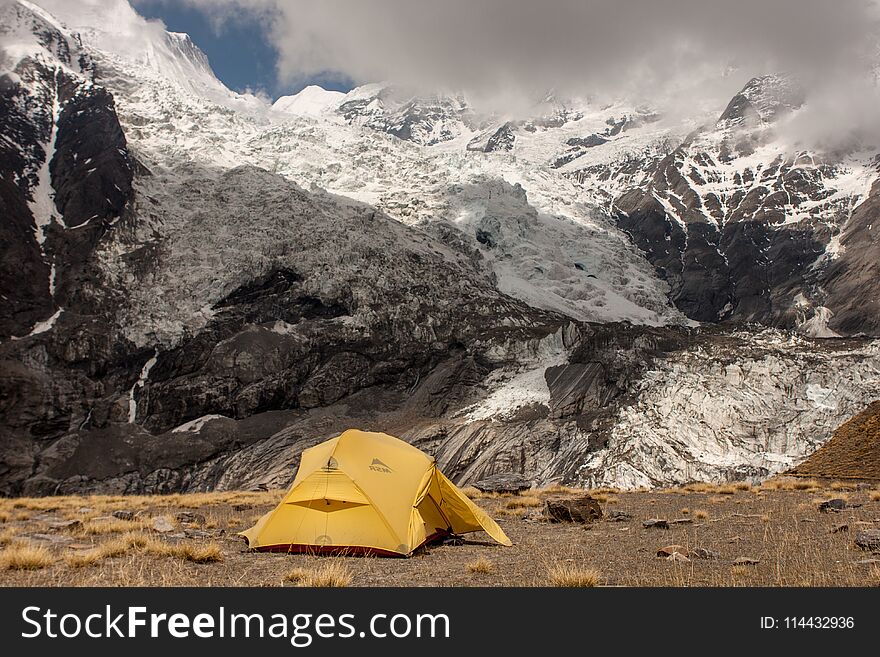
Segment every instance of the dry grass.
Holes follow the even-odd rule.
[[[690,513],[690,509],[687,507],[685,507],[680,510],[680,511],[682,515],[689,515]]]
[[[12,544],[5,548],[0,554],[0,570],[37,570],[48,567],[54,563],[55,559],[49,550],[42,546],[33,546],[26,544]]]
[[[315,568],[305,568],[301,567],[295,568],[286,574],[283,579],[301,587],[346,587],[351,583],[353,576],[349,568],[339,560],[329,560]]]
[[[467,564],[466,568],[468,572],[476,574],[491,574],[494,570],[494,563],[484,557],[480,557],[480,558]]]
[[[880,491],[871,491],[869,495],[869,497],[870,501],[876,502],[880,501]]]
[[[483,493],[476,488],[472,486],[468,486],[461,489],[462,493],[464,493],[469,499],[473,500],[480,499]]]
[[[554,564],[548,568],[547,578],[550,585],[555,587],[574,588],[587,588],[599,586],[602,580],[601,574],[598,570],[582,566],[569,562],[563,562]]]
[[[752,491],[752,485],[747,482],[738,482],[734,484],[734,488],[739,491]]]
[[[700,509],[696,509],[693,513],[693,517],[698,520],[706,520],[709,518],[709,514],[707,511]]]
[[[737,491],[739,487],[732,485],[725,485],[717,488],[716,492],[721,495],[734,495]]]
[[[101,543],[92,549],[65,557],[65,563],[72,568],[79,568],[101,564],[105,560],[124,555],[136,551],[159,557],[168,557],[199,564],[220,562],[224,559],[221,547],[216,543],[168,543],[153,536],[132,532],[111,539]]]
[[[706,493],[712,492],[716,489],[715,485],[704,482],[694,482],[684,486],[683,490],[687,492]]]
[[[223,560],[223,553],[221,547],[215,543],[179,543],[175,544],[165,543],[161,541],[153,540],[147,546],[147,551],[153,555],[171,557],[199,564],[219,562]]]
[[[554,484],[539,488],[533,490],[533,493],[540,495],[550,495],[573,494],[582,494],[588,491],[570,487],[559,484]]]
[[[139,531],[147,528],[151,525],[144,519],[123,520],[114,518],[97,518],[99,519],[85,521],[82,526],[74,531],[85,536],[99,536],[117,533],[125,533]]]
[[[515,497],[507,501],[504,506],[508,509],[531,508],[540,506],[544,503],[538,497],[529,495]]]
[[[6,529],[0,533],[0,546],[5,546],[11,543],[16,536],[15,532],[11,529]]]

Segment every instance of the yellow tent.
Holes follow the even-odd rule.
[[[408,556],[423,543],[447,534],[484,530],[497,542],[509,546],[511,542],[494,520],[469,499],[437,469],[434,459],[409,444],[383,433],[348,430],[337,437],[305,450],[294,482],[278,506],[258,520],[254,526],[242,533],[251,548],[264,551],[369,553],[393,556]]]

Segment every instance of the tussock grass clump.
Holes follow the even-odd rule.
[[[347,587],[354,577],[348,567],[339,561],[329,561],[311,569],[300,567],[295,568],[284,576],[284,581],[290,582],[301,587]]]
[[[709,513],[706,511],[701,509],[697,509],[693,511],[693,517],[698,520],[705,520],[709,518]]]
[[[680,510],[680,511],[682,515],[686,515],[685,516],[690,514],[690,508],[686,507],[685,507]]]
[[[147,552],[154,555],[171,557],[200,564],[221,562],[223,558],[222,550],[218,544],[214,543],[197,544],[189,543],[182,543],[172,544],[153,539],[146,547]]]
[[[587,588],[599,586],[602,580],[601,574],[598,570],[582,566],[569,562],[553,564],[548,570],[548,581],[551,586],[569,588]]]
[[[851,491],[856,489],[856,486],[854,484],[847,482],[836,481],[831,483],[830,488],[833,491]]]
[[[464,494],[471,500],[480,499],[483,493],[476,488],[472,486],[467,486],[461,489]]]
[[[716,486],[712,484],[705,482],[693,482],[684,486],[684,490],[688,492],[707,493],[715,491]]]
[[[571,494],[583,493],[585,490],[565,486],[558,483],[535,489],[534,489],[533,493],[540,495]]]
[[[5,548],[0,554],[0,570],[38,570],[52,565],[55,561],[55,559],[50,551],[46,548],[42,546],[33,546],[26,544],[14,544]]]
[[[736,482],[733,486],[736,490],[741,491],[748,491],[752,490],[752,485],[748,482],[740,481],[742,482]]]
[[[869,495],[870,500],[875,502],[880,501],[880,491],[871,491]]]
[[[10,529],[7,529],[0,533],[0,546],[4,546],[8,545],[12,542],[16,535],[14,531]]]
[[[540,506],[544,503],[536,496],[527,495],[525,496],[521,496],[508,500],[505,504],[505,508],[509,509],[526,508],[532,508]]]
[[[791,490],[809,491],[813,491],[818,490],[820,486],[818,481],[814,479],[796,479],[791,485]]]
[[[494,563],[484,557],[480,557],[480,558],[467,564],[466,568],[470,573],[479,574],[488,574],[494,571]]]
[[[120,536],[116,536],[95,546],[93,549],[67,556],[64,562],[71,568],[81,568],[96,565],[107,559],[121,556],[135,549],[145,549],[156,543],[161,543],[153,538],[139,533],[129,532]]]
[[[725,485],[717,488],[716,493],[723,495],[734,495],[737,491],[737,487],[733,485]]]

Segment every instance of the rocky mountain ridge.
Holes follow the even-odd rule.
[[[428,450],[459,484],[502,471],[521,472],[535,481],[640,486],[708,479],[759,478],[792,466],[880,393],[874,304],[873,163],[859,154],[786,153],[774,127],[802,103],[795,88],[779,77],[755,78],[708,127],[672,124],[649,108],[544,99],[529,119],[481,116],[457,96],[414,97],[390,85],[368,85],[343,96],[315,91],[270,105],[224,88],[186,36],[156,31],[122,3],[123,23],[68,26],[23,0],[2,7],[4,137],[0,152],[4,282],[0,334],[0,489],[4,494],[78,492],[153,492],[284,485],[302,449],[350,426],[389,430]],[[147,35],[121,47],[112,33]]]

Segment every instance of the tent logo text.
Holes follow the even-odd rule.
[[[383,473],[392,473],[392,469],[377,458],[374,458],[369,468],[370,470]]]

